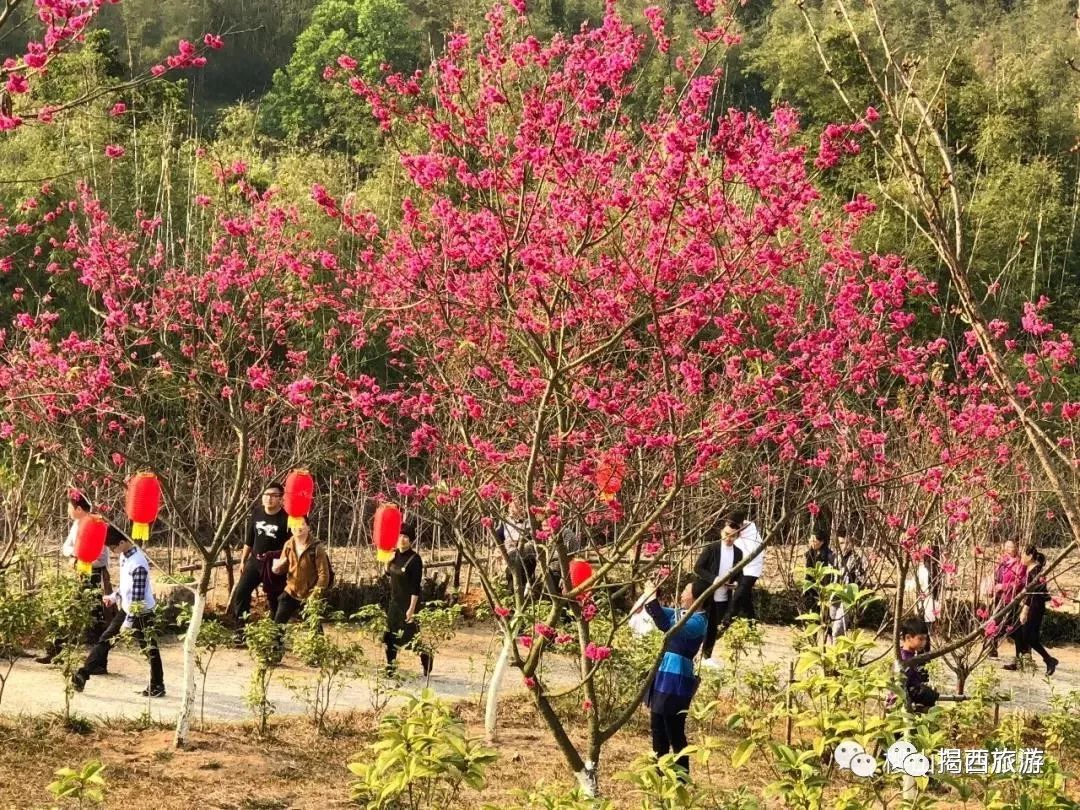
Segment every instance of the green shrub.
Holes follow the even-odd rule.
[[[252,711],[256,720],[259,733],[263,734],[267,731],[269,718],[275,709],[268,696],[268,689],[273,670],[280,659],[281,649],[280,628],[268,617],[245,626],[244,636],[248,651],[255,664],[250,680],[245,702]]]
[[[68,768],[60,768],[54,772],[55,780],[46,787],[58,799],[63,799],[75,802],[77,807],[82,808],[92,804],[103,804],[106,783],[102,775],[104,767],[100,761],[90,761],[79,770]]]
[[[326,718],[334,693],[342,688],[348,680],[358,677],[360,664],[363,660],[363,650],[353,641],[337,642],[323,632],[322,623],[326,615],[326,603],[319,592],[314,592],[305,603],[303,621],[288,628],[290,648],[305,665],[316,670],[315,681],[287,682],[287,687],[307,704],[317,730],[321,733],[327,731]]]
[[[83,661],[83,643],[94,624],[94,609],[101,597],[98,590],[86,587],[81,577],[58,576],[46,582],[40,593],[39,602],[47,641],[56,643],[61,649],[55,661],[59,664],[65,685],[65,699],[64,720],[70,723],[72,718],[70,707],[73,692],[72,677]]]
[[[351,798],[369,810],[400,807],[412,810],[458,806],[461,789],[466,786],[478,791],[484,787],[487,767],[497,759],[497,754],[466,734],[466,728],[430,690],[425,689],[419,696],[411,697],[400,713],[393,713],[383,718],[378,728],[376,741],[369,748],[369,758],[350,763],[349,769],[357,778],[351,785]]]
[[[9,572],[0,572],[0,663],[0,702],[2,702],[5,686],[16,661],[23,653],[23,647],[34,639],[41,627],[41,618],[40,607],[36,596],[27,593]]]

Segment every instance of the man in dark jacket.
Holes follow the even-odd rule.
[[[702,648],[703,666],[718,667],[719,663],[713,659],[712,655],[716,640],[728,623],[728,604],[732,596],[737,577],[730,577],[729,573],[742,561],[742,551],[734,544],[738,532],[725,525],[720,531],[720,539],[707,544],[701,553],[695,565],[694,572],[698,579],[709,586],[726,580],[725,584],[715,590],[711,598],[706,603],[707,628]]]

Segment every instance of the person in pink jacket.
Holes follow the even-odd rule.
[[[1016,542],[1008,539],[1004,544],[1004,552],[995,570],[991,613],[995,613],[999,608],[1012,602],[1025,590],[1027,582],[1027,569],[1019,555]],[[1019,622],[1019,606],[1015,605],[997,621],[998,630],[988,639],[989,658],[998,658],[998,642],[1002,636],[1012,631]]]

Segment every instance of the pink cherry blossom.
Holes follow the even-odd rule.
[[[597,662],[604,661],[610,657],[612,651],[610,647],[595,644],[594,642],[589,642],[584,653],[586,658],[592,661]]]

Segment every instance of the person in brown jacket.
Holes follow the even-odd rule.
[[[326,549],[320,541],[312,537],[310,525],[306,516],[286,542],[278,559],[273,562],[274,574],[286,574],[286,583],[273,619],[277,624],[286,624],[297,614],[315,588],[326,589],[330,583],[330,563]]]

